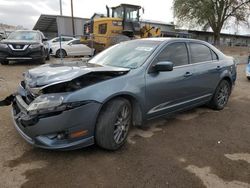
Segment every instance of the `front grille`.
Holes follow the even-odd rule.
[[[21,44],[9,44],[9,48],[10,47],[12,51],[23,51],[27,49],[29,45],[25,44],[27,45]]]
[[[16,49],[23,49],[25,45],[19,44],[12,44],[13,48]]]

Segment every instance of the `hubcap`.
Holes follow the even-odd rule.
[[[129,126],[130,122],[130,111],[128,107],[128,106],[125,105],[120,111],[117,116],[117,117],[114,129],[114,141],[118,144],[122,143],[125,139],[128,133]]]
[[[218,94],[217,99],[218,103],[220,106],[224,106],[227,102],[229,94],[229,87],[226,85],[225,85],[221,87]]]

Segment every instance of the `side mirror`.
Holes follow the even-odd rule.
[[[158,63],[154,65],[153,69],[158,72],[162,72],[171,71],[173,70],[173,63],[168,61],[162,61],[158,62]]]
[[[48,38],[44,38],[43,37],[42,42],[48,41]]]

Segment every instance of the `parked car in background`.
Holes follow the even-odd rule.
[[[0,41],[6,38],[7,38],[5,31],[0,31]]]
[[[246,66],[246,76],[249,81],[250,79],[250,55],[248,59],[248,64]]]
[[[67,42],[63,44],[62,43],[61,50],[61,54],[63,58],[67,56],[93,56],[94,54],[94,49],[91,48],[86,45],[81,43],[80,40],[81,39],[74,39],[72,40]],[[57,57],[61,57],[60,54],[60,45],[58,44],[51,47],[51,54]]]
[[[169,115],[205,104],[216,110],[222,110],[227,103],[236,79],[236,65],[233,58],[227,56],[208,43],[199,40],[168,38],[149,38],[124,42],[111,47],[100,53],[86,63],[69,63],[45,65],[27,71],[18,89],[18,93],[13,100],[13,117],[16,128],[26,141],[40,148],[68,150],[79,148],[91,145],[95,143],[104,149],[116,150],[124,144],[128,135],[129,129],[131,125],[143,126],[145,121],[160,117]]]
[[[50,54],[51,52],[51,48],[56,45],[60,45],[60,41],[61,39],[61,44],[63,44],[76,38],[72,37],[66,36],[60,36],[62,37],[57,37],[52,39],[48,41],[50,51],[49,49]]]
[[[46,59],[49,59],[49,54],[47,40],[43,34],[43,33],[39,31],[29,30],[18,30],[11,33],[10,34],[7,38],[7,39],[0,41],[0,62],[3,66],[8,64],[10,60],[20,61],[21,60],[34,60],[42,64],[44,64]]]

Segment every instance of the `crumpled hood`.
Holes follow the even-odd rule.
[[[72,63],[72,64],[68,63],[67,65],[65,64],[49,64],[37,67],[37,68],[32,69],[28,70],[25,74],[25,81],[29,86],[30,87],[40,87],[48,85],[55,84],[72,80],[78,77],[94,72],[128,72],[129,70],[130,69],[114,67],[103,66],[91,64],[85,64],[77,65],[76,63]]]

